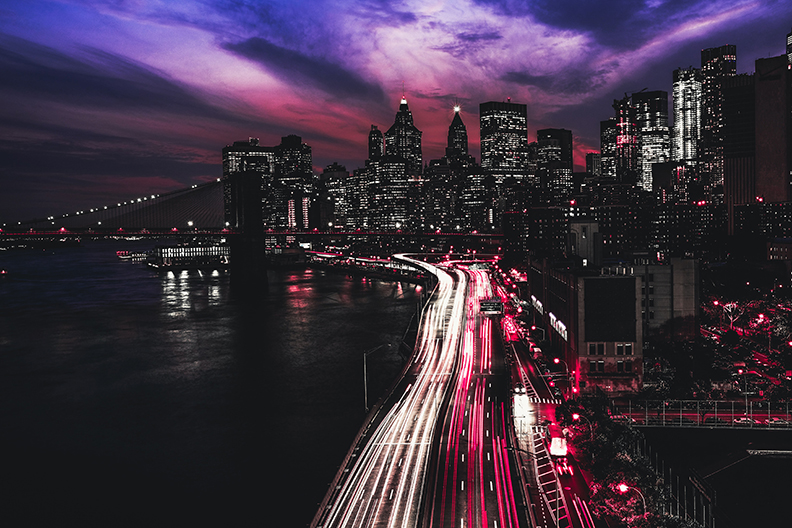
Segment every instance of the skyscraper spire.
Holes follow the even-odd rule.
[[[454,104],[454,115],[448,131],[447,157],[451,152],[456,157],[468,155],[468,138],[466,128],[461,118],[459,104]]]
[[[403,94],[394,123],[385,134],[385,154],[389,156],[398,156],[404,158],[407,162],[407,170],[409,175],[418,175],[422,173],[421,131],[416,128],[413,122],[413,117]]]

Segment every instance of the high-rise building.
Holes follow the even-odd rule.
[[[600,122],[601,160],[601,175],[607,177],[616,179],[616,150],[618,131],[617,122],[615,118],[611,118]]]
[[[545,129],[537,131],[537,140],[540,151],[544,140],[556,140],[560,149],[558,161],[566,163],[567,168],[574,169],[573,158],[573,138],[571,130],[563,129]]]
[[[755,163],[756,150],[755,139],[756,112],[755,107],[755,86],[754,75],[743,74],[724,79],[722,84],[723,112],[724,192],[724,201],[727,205],[729,234],[734,234],[734,220],[735,206],[752,203],[756,200]]]
[[[672,150],[671,154],[674,161],[680,161],[694,166],[697,161],[700,135],[702,86],[700,70],[691,67],[687,69],[679,68],[673,72],[673,99],[674,131],[672,141]]]
[[[480,126],[481,166],[485,173],[493,175],[496,180],[496,184],[500,185],[506,177],[512,176],[520,180],[525,177],[527,158],[527,105],[515,103],[508,100],[504,102],[488,102],[480,104]]]
[[[756,111],[755,115],[756,153],[756,194],[764,203],[792,201],[792,193],[790,187],[792,183],[792,70],[785,55],[775,57],[758,59],[755,63],[755,81]]]
[[[418,207],[419,216],[423,217],[424,222],[416,222],[419,227],[434,229],[454,229],[458,226],[467,225],[462,209],[462,196],[468,174],[475,168],[475,159],[468,154],[468,140],[466,128],[462,120],[459,106],[454,106],[454,116],[448,130],[448,141],[444,157],[430,161],[425,171],[425,178],[420,187],[423,193],[416,193],[419,182],[414,182],[412,192],[418,198],[410,200],[411,205]]]
[[[467,156],[468,152],[468,137],[465,125],[462,121],[460,114],[460,107],[455,104],[454,111],[454,116],[448,130],[448,140],[446,152],[446,157],[456,157]]]
[[[332,203],[332,214],[327,223],[321,222],[319,227],[343,227],[347,225],[347,219],[349,208],[349,203],[347,199],[347,181],[349,174],[345,166],[334,163],[325,168],[319,179],[319,184],[321,188],[320,199],[330,199]]]
[[[592,175],[597,176],[602,176],[601,161],[601,154],[598,152],[590,152],[586,154],[586,172]]]
[[[274,148],[261,146],[258,138],[250,138],[246,141],[237,141],[227,146],[222,149],[224,209],[226,225],[233,225],[232,214],[234,198],[231,187],[231,176],[236,173],[245,172],[257,172],[261,174],[262,186],[267,185],[275,172],[275,163],[276,157]]]
[[[791,32],[787,34],[786,39],[786,54],[788,61],[789,64],[792,65],[792,32]]]
[[[720,47],[703,49],[701,53],[701,134],[699,150],[699,165],[701,176],[711,193],[723,183],[722,92],[721,87],[723,78],[736,75],[736,45],[725,45]]]
[[[313,178],[312,173],[312,148],[303,142],[301,137],[296,135],[282,137],[280,145],[274,148],[276,155],[276,173],[278,181],[284,186],[307,193],[312,191]]]
[[[573,193],[572,165],[573,153],[572,132],[565,129],[545,129],[537,131],[537,172],[542,188],[547,190],[551,204],[558,205],[567,199]]]
[[[345,191],[345,195],[347,203],[346,228],[352,230],[369,228],[369,170],[366,168],[359,168],[354,170],[346,180]]]
[[[369,227],[389,231],[398,230],[406,227],[408,216],[408,189],[407,160],[401,156],[387,154],[378,160],[370,160],[366,162],[369,178],[369,190],[368,205]]]
[[[421,142],[422,132],[415,127],[412,114],[408,106],[407,100],[403,97],[396,115],[394,123],[384,135],[385,147],[385,154],[389,156],[398,156],[405,160],[407,174],[412,176],[422,174],[422,155]]]
[[[376,125],[371,125],[371,130],[368,137],[368,160],[376,160],[380,158],[384,155],[384,138],[382,133]]]
[[[615,150],[615,170],[617,182],[631,184],[637,183],[640,170],[639,163],[639,133],[635,109],[631,97],[626,95],[620,100],[614,100],[613,105],[615,116],[617,131]]]
[[[635,109],[636,121],[639,133],[640,157],[641,168],[638,184],[646,191],[652,191],[652,163],[666,163],[670,158],[670,133],[668,123],[668,93],[664,91],[653,91],[651,92],[640,92],[632,94],[632,103]]]

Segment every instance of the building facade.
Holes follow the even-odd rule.
[[[668,122],[668,93],[663,91],[633,93],[632,98],[632,103],[635,108],[636,121],[639,133],[640,156],[640,173],[637,184],[647,191],[652,191],[653,187],[652,180],[652,164],[670,161],[670,132]]]
[[[508,102],[488,102],[480,104],[480,128],[481,166],[485,174],[494,176],[498,185],[502,184],[505,177],[512,176],[520,180],[525,177],[527,160],[527,105]]]
[[[698,153],[700,138],[702,83],[700,70],[691,67],[687,69],[678,69],[673,72],[673,104],[674,126],[672,141],[672,159],[690,165],[696,165],[698,158]]]
[[[421,141],[422,132],[415,127],[412,114],[409,108],[406,98],[402,97],[394,123],[384,135],[385,154],[389,156],[398,156],[405,160],[407,175],[413,176],[422,174],[423,167]]]

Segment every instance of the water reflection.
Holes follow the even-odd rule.
[[[166,308],[166,312],[169,317],[177,318],[183,316],[186,312],[195,311],[218,306],[226,301],[228,294],[228,278],[227,273],[216,270],[209,272],[198,270],[182,270],[177,272],[171,271],[161,274],[162,300]]]

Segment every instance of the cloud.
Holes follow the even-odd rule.
[[[549,75],[535,75],[525,71],[510,71],[501,76],[501,80],[519,85],[535,87],[542,91],[560,94],[569,94],[578,95],[590,93],[605,85],[608,71],[602,71],[586,73],[577,71],[556,73]]]
[[[714,15],[718,12],[754,2],[743,0],[725,0],[715,3],[704,0],[652,0],[647,2],[630,0],[612,0],[595,2],[590,0],[568,0],[562,3],[555,0],[534,0],[530,2],[522,2],[515,0],[475,0],[479,5],[486,6],[504,15],[528,17],[549,27],[586,33],[602,46],[625,50],[640,46],[672,27],[691,19]]]
[[[223,48],[262,65],[285,81],[298,84],[307,83],[329,94],[341,97],[349,97],[380,102],[384,100],[384,93],[378,85],[366,81],[357,74],[335,63],[323,59],[305,55],[297,51],[278,46],[260,37],[253,37],[240,42],[223,44]]]
[[[53,101],[65,105],[75,105],[94,109],[111,108],[137,111],[145,109],[185,115],[195,115],[223,119],[233,117],[228,113],[203,101],[187,88],[161,74],[129,59],[91,48],[82,48],[82,58],[72,57],[53,49],[7,35],[0,35],[0,75],[3,79],[0,93],[21,95],[29,99]]]

